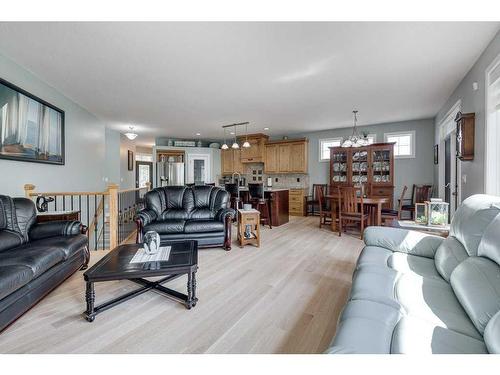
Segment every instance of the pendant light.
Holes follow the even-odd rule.
[[[134,129],[134,127],[133,126],[129,126],[130,131],[124,134],[129,140],[133,140],[139,135],[133,131]]]
[[[363,136],[363,137],[360,135],[357,129],[357,115],[358,111],[357,110],[353,110],[353,130],[351,136],[348,137],[344,139],[341,145],[343,147],[358,147],[367,146],[369,143],[367,138]]]
[[[239,149],[239,146],[236,139],[236,132],[237,128],[235,125],[234,130],[234,141],[231,147],[236,150],[237,149]]]
[[[251,146],[249,142],[248,141],[248,131],[247,126],[248,124],[245,125],[245,130],[246,136],[245,141],[242,146],[244,148],[250,148]]]
[[[223,128],[224,134],[224,142],[221,147],[222,150],[227,150],[229,148],[226,142],[226,130],[227,129]]]

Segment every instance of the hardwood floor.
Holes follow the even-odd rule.
[[[85,308],[83,272],[77,272],[0,335],[0,353],[320,353],[326,349],[335,332],[337,318],[347,298],[355,262],[362,247],[361,240],[347,235],[341,237],[327,229],[317,229],[318,217],[291,217],[290,223],[271,229],[262,229],[262,248],[247,247],[240,249],[235,242],[230,253],[220,249],[203,249],[199,251],[198,292],[199,303],[190,311],[183,306],[151,291],[98,315],[93,323],[86,322],[80,315]],[[137,285],[128,281],[96,283],[97,303],[134,289]],[[165,285],[184,291],[186,282],[184,277]],[[103,255],[102,251],[92,253],[92,264]]]

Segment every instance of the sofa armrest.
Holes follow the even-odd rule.
[[[222,208],[216,213],[215,220],[225,222],[225,218],[228,216],[232,219],[230,220],[234,219],[235,215],[235,210],[231,208]]]
[[[82,229],[85,228],[80,221],[47,221],[49,222],[44,222],[33,225],[29,232],[29,239],[33,241],[51,237],[64,236],[72,236],[77,235],[82,233]]]
[[[152,210],[146,209],[144,209],[135,214],[134,221],[139,222],[141,225],[143,227],[149,224],[157,219],[157,214]]]
[[[443,237],[425,234],[420,232],[398,228],[376,227],[368,227],[364,232],[364,241],[367,246],[378,246],[390,250],[394,252],[398,252],[430,258],[434,258],[434,254],[444,239]]]

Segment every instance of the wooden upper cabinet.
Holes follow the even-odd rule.
[[[271,145],[266,145],[265,148],[265,157],[264,168],[266,173],[278,173],[279,170],[278,165],[278,145],[273,144]]]
[[[308,144],[306,139],[301,139],[299,140],[289,140],[268,142],[266,145],[265,160],[264,159],[266,173],[307,173],[307,146]]]
[[[243,165],[241,159],[241,149],[233,149],[233,172],[236,173],[243,173]]]
[[[241,147],[241,163],[250,163],[263,162],[265,158],[265,144],[268,140],[268,136],[261,134],[251,134],[251,135],[239,137],[238,140],[241,146],[247,139],[250,144],[250,148],[245,148]]]
[[[221,165],[222,163],[221,170],[222,174],[229,174],[233,173],[234,160],[233,159],[233,151],[232,149],[229,149],[225,150],[221,150]]]

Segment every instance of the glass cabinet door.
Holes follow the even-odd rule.
[[[391,170],[393,167],[391,161],[391,150],[387,149],[376,149],[372,151],[372,173],[373,175],[372,180],[373,184],[392,184],[392,177],[393,171]]]
[[[331,154],[332,162],[332,172],[331,170],[332,179],[331,183],[335,184],[348,183],[348,155],[346,149],[340,149],[336,150],[334,149]]]
[[[352,172],[351,183],[354,185],[363,184],[368,182],[369,163],[368,162],[368,149],[358,148],[352,151]]]

